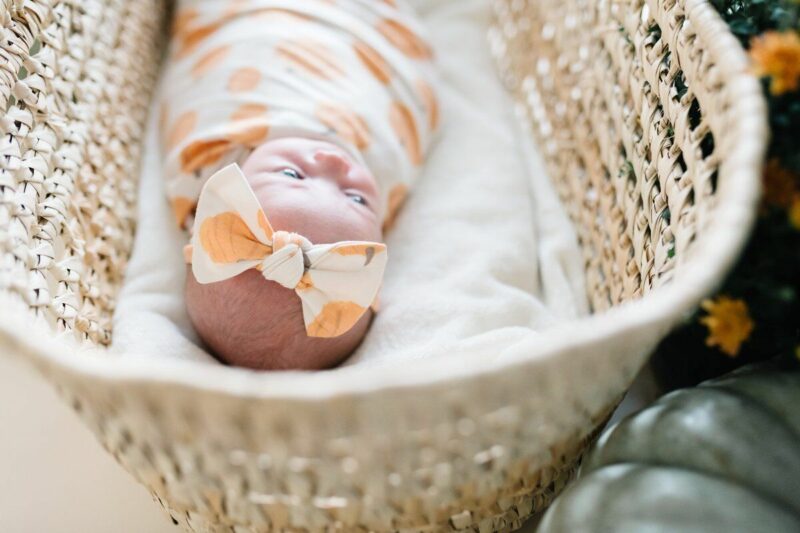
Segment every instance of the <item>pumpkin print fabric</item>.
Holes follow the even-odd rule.
[[[380,288],[387,260],[386,246],[380,243],[355,241],[315,245],[300,235],[283,231],[274,231],[244,175],[235,163],[223,168],[209,178],[200,194],[190,252],[193,274],[200,284],[224,281],[250,269],[257,269],[265,278],[295,291],[302,303],[303,316],[307,334],[312,337],[336,337],[350,330],[373,304]]]
[[[172,42],[161,90],[162,142],[168,193],[178,224],[186,228],[195,209],[201,189],[210,176],[229,163],[241,163],[254,148],[269,140],[290,136],[322,140],[340,145],[370,169],[378,182],[385,222],[392,221],[399,206],[397,191],[406,191],[413,183],[439,120],[431,49],[413,15],[402,3],[368,0],[185,0],[179,2],[173,30]]]

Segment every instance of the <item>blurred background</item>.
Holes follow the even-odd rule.
[[[55,391],[31,368],[19,361],[0,354],[0,488],[0,532],[5,533],[178,533],[177,529],[145,489],[133,480],[101,447],[94,437],[67,405],[60,401]]]

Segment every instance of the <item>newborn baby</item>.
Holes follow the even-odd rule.
[[[317,369],[333,367],[355,350],[369,328],[387,256],[383,239],[418,172],[438,121],[431,53],[410,10],[398,0],[184,0],[178,3],[170,54],[162,83],[161,128],[167,191],[178,224],[192,234],[185,253],[189,267],[185,294],[188,313],[199,336],[221,361],[257,369]]]

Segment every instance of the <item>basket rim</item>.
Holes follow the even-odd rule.
[[[247,398],[316,401],[345,396],[364,396],[389,389],[450,385],[459,380],[486,379],[512,371],[527,371],[539,365],[553,364],[558,357],[590,352],[593,345],[615,338],[623,338],[648,329],[658,331],[659,339],[683,316],[697,306],[702,298],[721,283],[746,243],[755,220],[761,185],[760,174],[768,140],[766,106],[759,81],[750,73],[747,54],[708,0],[686,0],[686,10],[707,43],[729,91],[735,96],[731,114],[738,116],[729,135],[738,147],[720,166],[718,200],[714,218],[696,243],[693,257],[683,265],[669,284],[652,290],[637,300],[620,305],[603,312],[563,322],[502,350],[500,358],[475,353],[414,360],[409,364],[358,365],[319,372],[282,371],[262,372],[192,361],[118,355],[99,349],[87,349],[71,341],[72,334],[55,334],[39,320],[31,320],[30,312],[17,298],[8,294],[0,294],[0,343],[10,351],[29,356],[38,366],[79,377],[107,381],[115,385],[167,386]]]

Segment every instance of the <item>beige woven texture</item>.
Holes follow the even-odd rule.
[[[1,0],[0,95],[3,107],[0,171],[0,336],[3,351],[23,355],[48,377],[116,459],[147,487],[178,525],[196,532],[299,531],[496,531],[513,529],[549,502],[573,474],[579,455],[608,415],[659,338],[719,282],[742,245],[754,215],[766,128],[759,83],[749,75],[745,53],[705,0],[642,1],[560,0],[496,0],[497,21],[489,39],[503,78],[517,97],[519,114],[537,139],[552,177],[577,228],[584,252],[594,316],[541,333],[534,342],[496,358],[469,356],[423,361],[391,372],[370,368],[306,375],[257,375],[228,368],[185,364],[169,359],[111,358],[95,348],[111,341],[110,320],[133,238],[137,167],[144,120],[162,45],[165,1]]]
[[[13,291],[55,330],[74,332],[75,336],[99,344],[109,344],[114,301],[131,250],[134,228],[135,179],[148,100],[157,65],[153,26],[157,21],[155,2],[77,0],[60,2],[6,0],[2,8],[3,37],[0,46],[0,105],[5,111],[2,121],[0,185],[0,287]]]
[[[669,281],[677,264],[690,258],[695,235],[704,228],[713,212],[720,161],[737,148],[727,127],[741,119],[741,109],[749,110],[748,93],[742,93],[736,79],[726,78],[731,66],[741,71],[742,51],[736,44],[727,49],[707,39],[715,30],[725,32],[707,1],[510,0],[496,2],[497,24],[493,34],[494,48],[508,85],[523,104],[523,112],[544,153],[548,169],[577,228],[584,252],[589,298],[596,312],[639,296]],[[763,143],[754,132],[750,144]]]

